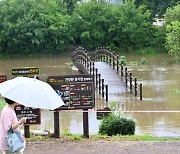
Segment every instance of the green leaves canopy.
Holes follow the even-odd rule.
[[[78,6],[77,7],[74,12],[72,18],[74,33],[74,37],[77,44],[82,44],[89,48],[95,48],[102,45],[106,46],[109,42],[108,39],[108,30],[111,20],[110,15],[111,8],[110,4],[102,3],[90,2],[88,2]]]
[[[11,54],[19,54],[37,52],[45,53],[46,52],[57,52],[62,51],[69,44],[72,39],[71,36],[69,20],[71,18],[67,15],[63,14],[64,10],[59,7],[59,3],[57,3],[53,0],[5,0],[0,3],[0,33],[1,31],[0,40],[1,51],[5,54],[6,51]]]
[[[171,55],[173,55],[175,63],[176,62],[180,62],[180,3],[179,5],[172,7],[174,8],[169,8],[166,13],[165,19],[166,19],[167,26],[166,27],[167,34],[166,41],[166,47]]]
[[[131,49],[135,49],[147,46],[151,43],[152,29],[152,25],[149,20],[150,16],[149,12],[144,10],[142,7],[137,9],[133,2],[128,2],[124,4],[120,5],[113,5],[105,3],[89,2],[78,6],[75,10],[73,16],[73,22],[75,41],[78,44],[82,44],[86,46],[91,49],[100,46],[108,46],[112,48],[116,48],[118,47],[122,49],[130,50]]]

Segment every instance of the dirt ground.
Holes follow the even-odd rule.
[[[101,140],[95,141],[87,140],[85,141],[48,141],[28,142],[24,153],[25,154],[180,154],[180,141],[150,141],[109,141]]]

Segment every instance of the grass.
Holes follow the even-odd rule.
[[[54,141],[69,142],[74,141],[78,142],[93,141],[180,141],[180,138],[161,137],[155,137],[148,135],[138,135],[124,136],[118,135],[114,136],[98,135],[100,134],[94,135],[90,135],[90,137],[88,138],[83,137],[83,135],[79,134],[72,134],[68,132],[66,132],[61,134],[60,138],[53,138],[53,134],[52,134],[48,136],[39,136],[41,135],[36,136],[31,134],[31,137],[29,138],[27,138],[27,142],[31,142],[46,141]]]
[[[0,109],[2,109],[6,104],[4,100],[0,100]]]
[[[179,89],[175,89],[174,88],[173,93],[178,94],[180,94],[180,90]]]

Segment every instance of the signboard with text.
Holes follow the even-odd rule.
[[[26,123],[24,124],[40,124],[41,122],[41,118],[40,109],[34,108],[26,107],[22,105],[17,105],[16,107],[15,105],[15,110],[18,120],[22,118],[23,117],[27,117]]]
[[[93,75],[67,75],[65,76],[49,76],[47,80],[47,81],[61,97],[65,104],[57,109],[57,110],[70,109],[89,109],[93,108],[95,104],[94,97],[94,80]]]
[[[4,74],[0,74],[0,83],[1,83],[7,80],[7,76]]]
[[[12,71],[12,75],[16,76],[21,75],[21,76],[24,75],[22,76],[34,75],[39,74],[39,68],[35,67],[23,67],[21,68],[13,68]]]

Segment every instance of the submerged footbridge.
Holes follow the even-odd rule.
[[[132,76],[132,73],[128,71],[127,67],[123,65],[123,61],[120,61],[120,57],[113,52],[109,49],[104,47],[98,48],[95,50],[91,52],[86,52],[85,48],[79,47],[73,51],[71,57],[74,64],[78,69],[78,70],[84,74],[91,74],[94,76],[95,82],[95,87],[99,94],[103,97],[108,101],[108,96],[111,95],[116,95],[116,94],[129,92],[133,94],[142,101],[142,84],[137,82],[137,78]]]

